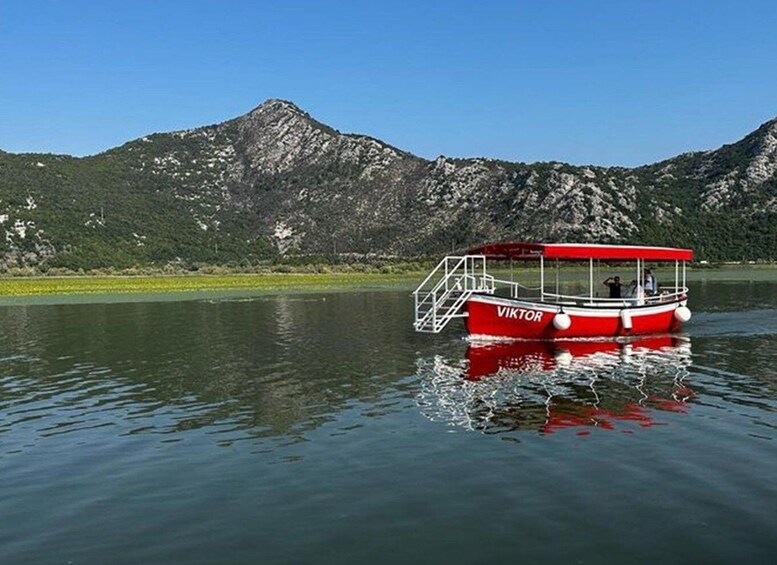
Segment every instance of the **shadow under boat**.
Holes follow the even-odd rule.
[[[422,381],[419,403],[429,418],[489,433],[496,433],[527,429],[550,433],[566,428],[595,427],[610,429],[625,427],[624,431],[661,424],[660,413],[685,413],[689,408],[688,401],[695,395],[686,381],[691,360],[691,340],[685,336],[667,335],[624,340],[525,341],[470,343],[464,360],[447,360],[439,356],[429,360],[419,360],[418,366]]]

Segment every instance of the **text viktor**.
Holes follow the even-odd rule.
[[[543,312],[514,307],[502,306],[497,306],[497,313],[498,317],[520,320],[524,320],[532,322],[540,322],[543,317]]]

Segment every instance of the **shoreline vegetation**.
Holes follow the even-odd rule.
[[[0,298],[82,295],[124,294],[191,293],[234,291],[253,292],[302,292],[415,287],[431,271],[435,263],[419,262],[376,265],[353,264],[333,265],[284,265],[266,266],[251,272],[232,271],[227,267],[209,267],[191,271],[180,269],[136,269],[114,272],[102,270],[97,271],[41,274],[34,272],[0,273]],[[727,264],[723,265],[696,265],[688,270],[688,280],[723,280],[744,279],[759,280],[777,278],[777,264]],[[513,271],[515,276],[532,278],[540,273],[536,267],[516,266]],[[564,267],[563,279],[575,278],[588,269],[581,265]],[[620,271],[629,268],[621,265],[601,265],[601,271]],[[495,269],[494,274],[510,276],[509,269]]]
[[[29,267],[0,270],[0,299],[29,296],[164,293],[193,293],[231,291],[258,292],[284,292],[383,287],[411,281],[433,269],[434,263],[422,260],[396,260],[364,262],[338,261],[268,263],[256,265],[235,264],[221,265],[170,263],[163,266],[140,266],[128,268],[109,268],[86,270],[75,270],[53,267],[45,270]]]
[[[218,275],[202,274],[182,274],[121,276],[117,275],[61,276],[0,278],[0,298],[5,297],[92,294],[180,293],[194,293],[220,291],[252,291],[263,292],[322,291],[336,289],[372,288],[408,284],[417,279],[419,273],[398,274],[382,273],[279,273]]]

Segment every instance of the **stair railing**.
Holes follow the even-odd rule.
[[[452,319],[468,315],[462,309],[468,298],[475,292],[494,293],[494,278],[486,272],[485,255],[465,255],[463,256],[446,256],[424,280],[414,292],[415,314],[414,326],[417,331],[439,333]]]

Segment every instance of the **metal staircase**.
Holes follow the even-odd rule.
[[[414,328],[419,332],[439,333],[452,319],[466,317],[467,313],[461,311],[468,298],[475,292],[494,293],[494,278],[486,273],[486,258],[482,255],[466,255],[464,256],[448,256],[443,259],[419,286],[414,292],[415,310]]]

